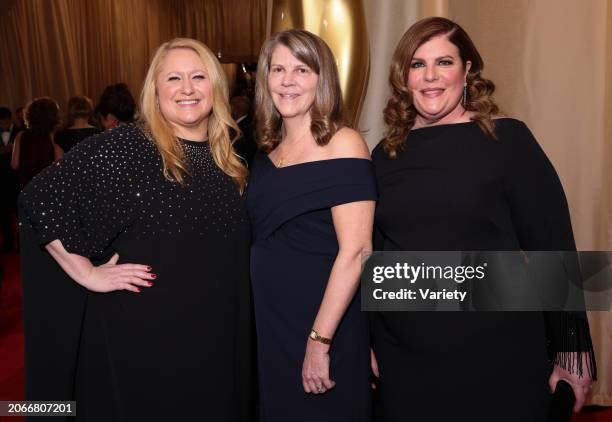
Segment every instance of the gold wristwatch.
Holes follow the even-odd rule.
[[[321,336],[316,330],[312,329],[308,337],[314,341],[316,341],[327,345],[331,345],[332,339]]]

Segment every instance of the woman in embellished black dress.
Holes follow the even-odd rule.
[[[391,69],[392,96],[385,110],[385,119],[389,127],[385,139],[372,151],[380,195],[377,208],[375,249],[380,251],[575,250],[567,202],[555,170],[525,124],[515,119],[494,119],[498,108],[490,97],[495,86],[481,76],[483,62],[467,34],[456,24],[444,18],[430,18],[418,22],[407,31],[397,47]],[[586,315],[577,313],[497,312],[484,313],[378,312],[371,315],[372,339],[380,374],[380,415],[382,421],[546,421],[551,394],[560,378],[572,384],[576,400],[575,411],[579,410],[596,370]]]
[[[77,418],[89,421],[184,420],[251,421],[250,394],[251,379],[250,296],[248,276],[249,230],[240,194],[245,185],[246,171],[231,149],[230,129],[236,130],[227,105],[227,86],[220,66],[208,48],[195,40],[175,39],[159,47],[142,88],[142,124],[124,125],[76,146],[66,157],[34,179],[20,197],[25,313],[27,400],[77,400]]]

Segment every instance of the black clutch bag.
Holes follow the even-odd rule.
[[[575,402],[575,396],[571,385],[565,381],[559,380],[557,384],[552,400],[549,412],[548,422],[569,422],[572,416],[572,413]]]

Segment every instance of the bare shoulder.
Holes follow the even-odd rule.
[[[356,130],[346,127],[344,127],[334,134],[327,147],[330,158],[357,158],[370,159],[370,153],[366,143],[362,136]]]

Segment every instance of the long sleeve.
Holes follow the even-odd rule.
[[[20,211],[20,224],[27,224],[34,231],[40,246],[59,238],[67,251],[91,258],[101,255],[111,242],[129,223],[133,217],[130,204],[133,189],[131,171],[136,166],[127,162],[132,153],[134,140],[129,138],[144,136],[135,128],[131,127],[127,129],[117,129],[122,133],[101,134],[77,146],[62,159],[39,174],[22,192],[19,199]],[[116,138],[123,133],[123,138]]]
[[[507,158],[504,171],[505,194],[511,210],[512,220],[522,251],[575,251],[576,247],[573,235],[568,205],[562,186],[555,170],[543,151],[527,127],[522,122],[517,124],[511,136],[501,141],[506,143]],[[596,365],[586,312],[545,312],[550,357],[552,361],[567,370],[582,375],[585,368],[594,380],[596,376]]]
[[[23,291],[26,373],[26,399],[31,400],[74,400],[74,384],[84,319],[88,301],[88,292],[68,276],[42,246],[56,239],[60,240],[67,251],[100,261],[114,238],[129,225],[132,213],[130,205],[133,189],[135,165],[144,144],[132,136],[137,134],[134,129],[118,128],[110,134],[105,133],[79,144],[59,161],[44,170],[30,182],[22,192],[19,199],[20,215],[21,267]]]

